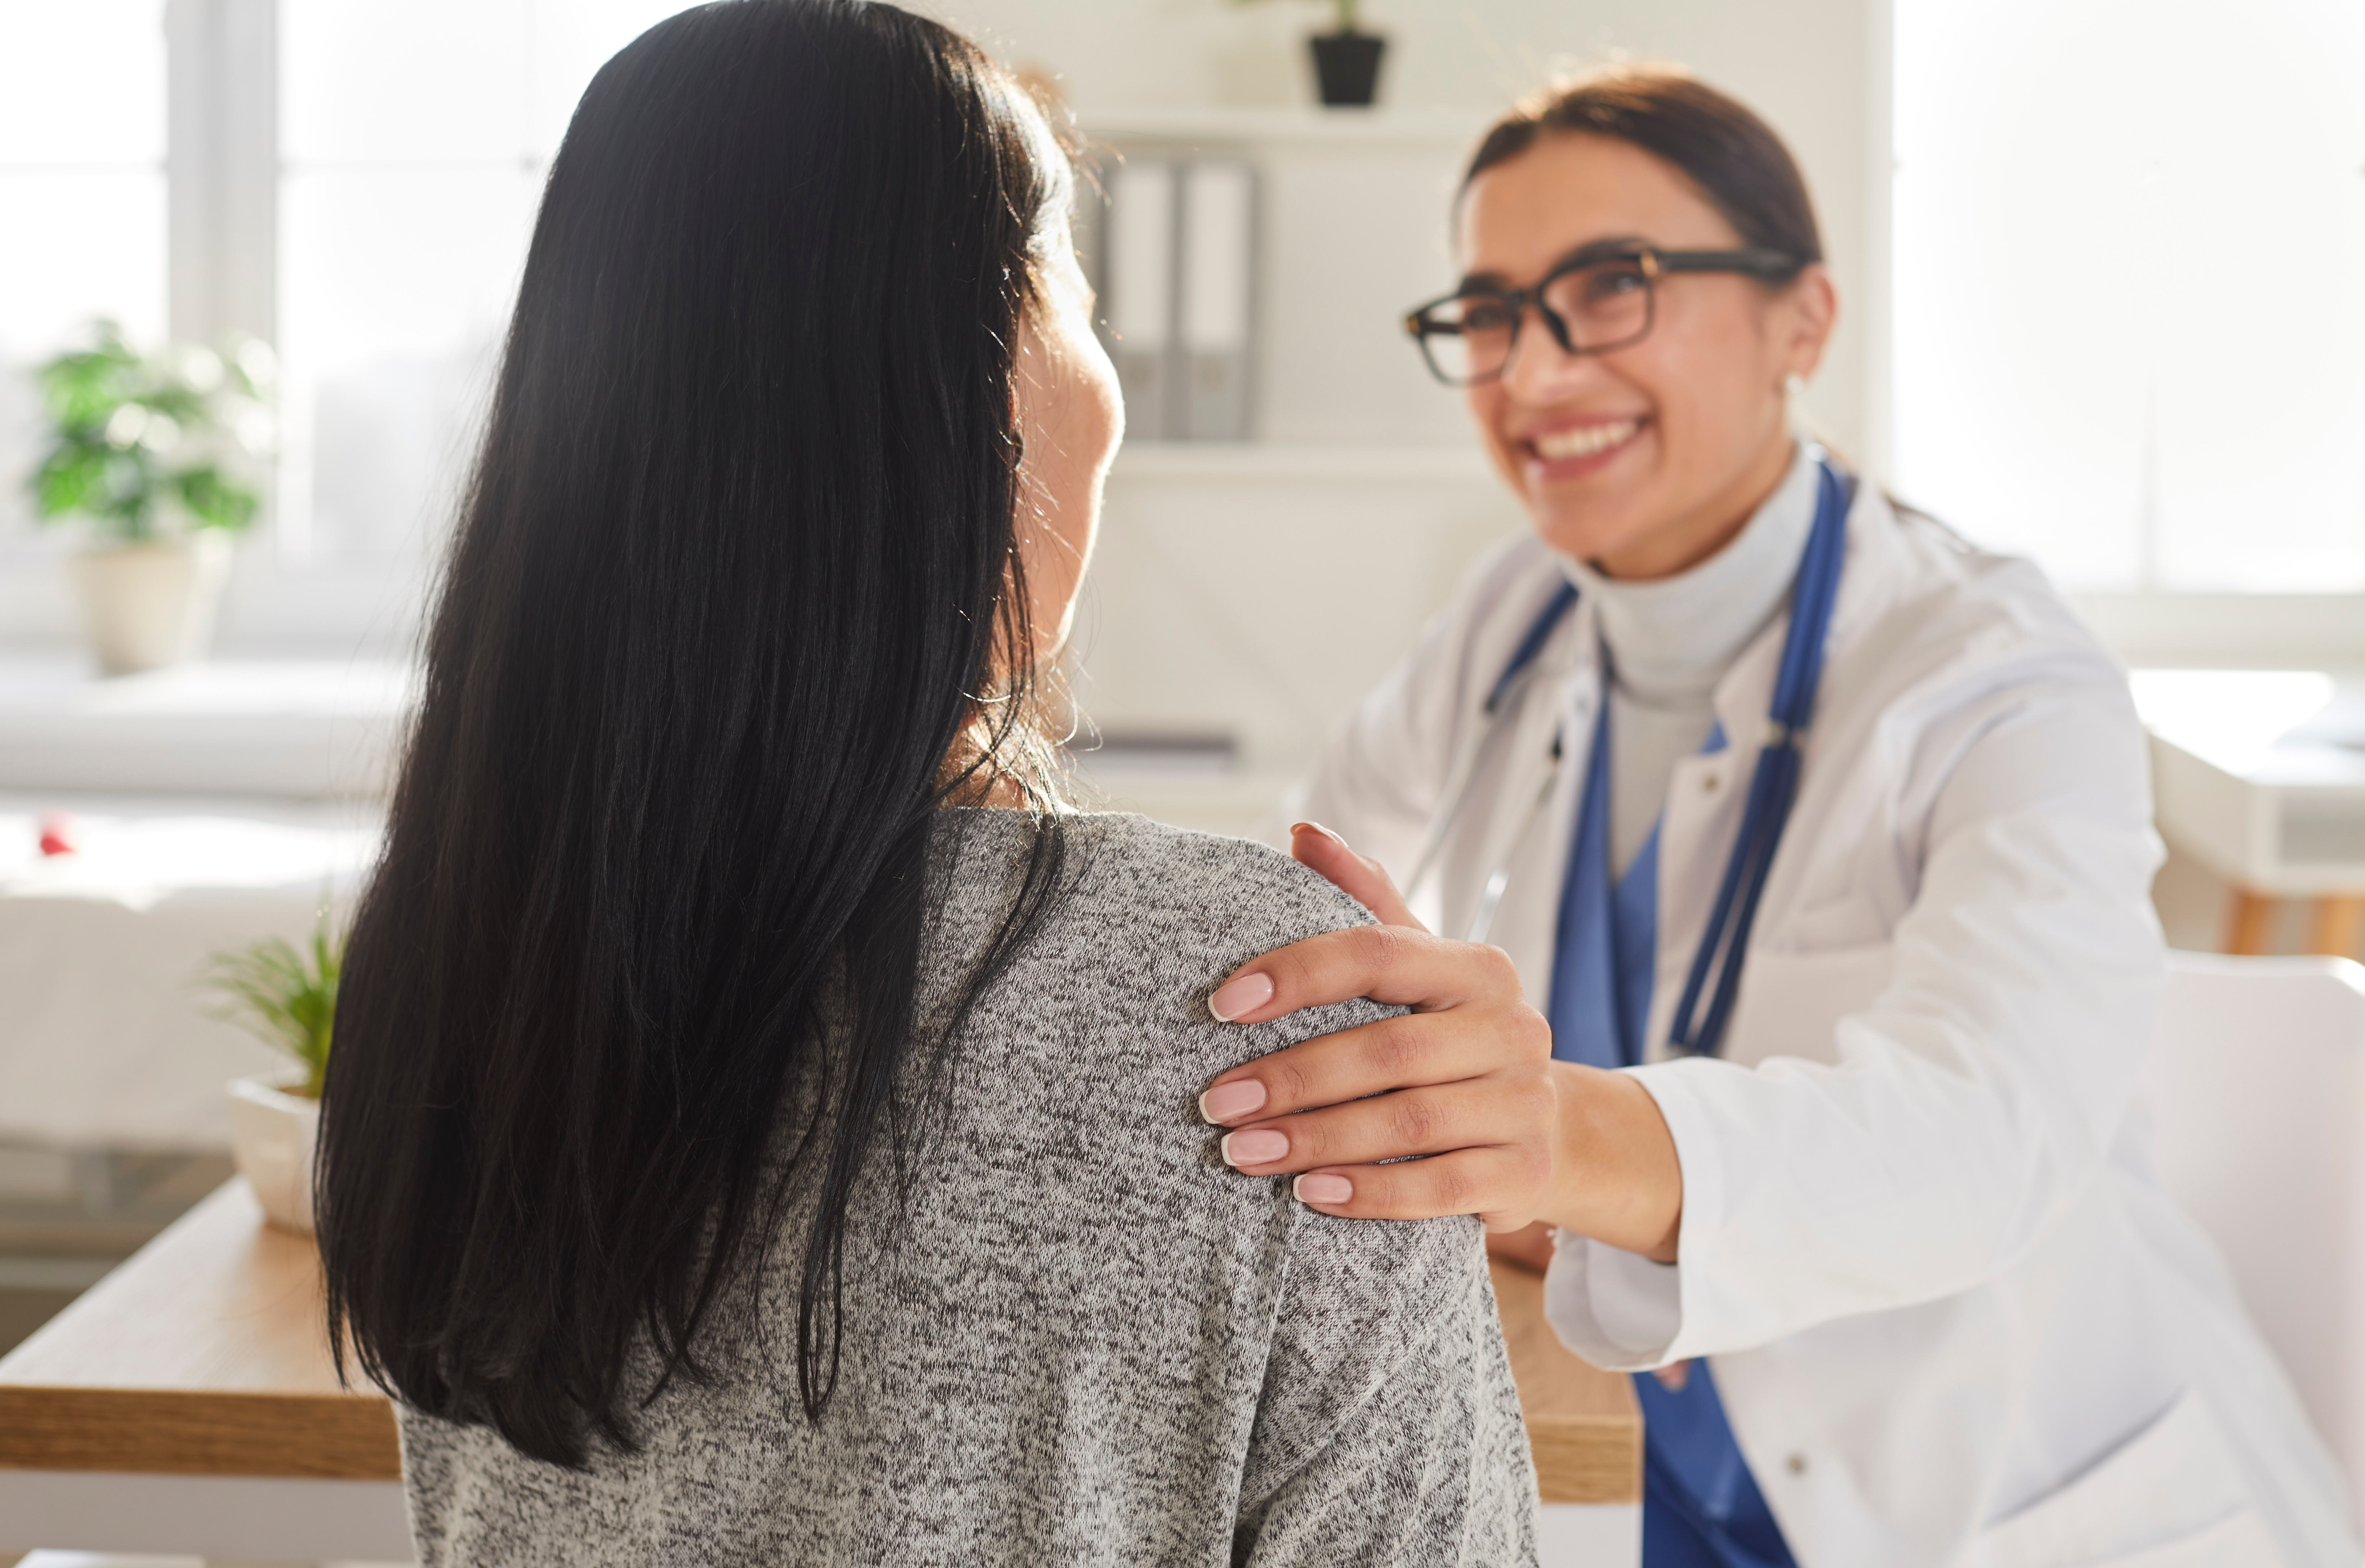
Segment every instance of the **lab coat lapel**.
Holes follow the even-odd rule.
[[[1790,617],[1787,608],[1743,653],[1716,689],[1713,706],[1728,743],[1724,751],[1687,758],[1674,769],[1661,825],[1658,952],[1646,1053],[1654,1059],[1665,1057],[1673,1018],[1732,853],[1764,735]],[[1825,668],[1837,665],[1893,594],[1901,566],[1895,515],[1875,486],[1861,482],[1848,521],[1847,551],[1829,633]],[[1777,939],[1795,878],[1783,873],[1814,850],[1785,834],[1753,929],[1752,952]],[[1829,787],[1826,775],[1846,759],[1818,756],[1816,734],[1827,727],[1820,704],[1804,743],[1800,794]]]
[[[1444,934],[1458,938],[1466,933],[1488,877],[1498,865],[1511,869],[1487,939],[1513,958],[1529,1003],[1542,1011],[1549,1006],[1561,890],[1575,831],[1580,790],[1589,759],[1597,704],[1603,699],[1598,633],[1594,608],[1582,598],[1570,620],[1557,673],[1541,670],[1527,694],[1509,761],[1487,799],[1502,802],[1483,841],[1457,857],[1469,880],[1450,903]],[[1546,758],[1554,729],[1560,731],[1563,756],[1541,810],[1530,815],[1545,776]]]

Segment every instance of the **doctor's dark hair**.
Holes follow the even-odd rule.
[[[723,0],[665,20],[611,59],[587,89],[551,170],[426,646],[423,692],[378,864],[351,935],[323,1103],[317,1200],[331,1320],[368,1377],[421,1411],[492,1428],[528,1455],[578,1466],[595,1441],[632,1447],[633,1412],[673,1379],[709,1377],[698,1338],[721,1296],[777,1274],[797,1294],[797,1395],[817,1421],[837,1381],[847,1204],[858,1182],[899,1179],[944,1079],[939,1045],[1056,895],[1064,849],[1027,699],[1034,645],[1014,536],[1019,491],[1013,355],[1045,243],[1061,231],[1072,175],[1042,118],[985,55],[938,24],[865,0]],[[1037,803],[1035,848],[998,931],[949,1003],[914,1017],[924,925],[961,812],[996,777]]]
[[[1461,189],[1489,169],[1517,157],[1550,133],[1583,133],[1620,140],[1654,155],[1684,174],[1735,230],[1743,245],[1776,250],[1796,258],[1801,267],[1824,259],[1819,226],[1800,169],[1777,134],[1746,106],[1676,68],[1653,64],[1604,67],[1524,100],[1489,129],[1471,159]]]

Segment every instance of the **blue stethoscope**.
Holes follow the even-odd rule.
[[[1800,767],[1799,744],[1811,721],[1824,663],[1829,629],[1844,559],[1846,519],[1855,488],[1818,449],[1812,451],[1819,468],[1818,508],[1794,587],[1791,614],[1774,689],[1767,723],[1733,849],[1675,1014],[1670,1043],[1683,1051],[1712,1055],[1721,1042],[1735,1002],[1743,958],[1764,888],[1795,799]],[[1546,642],[1575,608],[1579,590],[1564,581],[1531,622],[1482,705],[1485,729],[1465,760],[1446,808],[1429,830],[1408,886],[1418,888],[1429,873],[1488,756],[1505,730],[1509,698],[1525,685]],[[1563,736],[1555,729],[1544,779],[1484,887],[1466,940],[1485,942],[1503,897],[1519,846],[1552,796],[1563,762]]]

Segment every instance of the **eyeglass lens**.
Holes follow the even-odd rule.
[[[1633,260],[1611,260],[1556,274],[1544,286],[1540,302],[1564,322],[1572,353],[1600,353],[1636,341],[1648,331],[1652,318],[1651,283],[1641,263]],[[1461,385],[1489,380],[1504,373],[1521,324],[1511,299],[1504,296],[1475,293],[1441,303],[1425,313],[1421,344],[1440,377]]]

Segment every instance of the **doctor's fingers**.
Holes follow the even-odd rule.
[[[1225,1023],[1265,1022],[1308,1007],[1331,1004],[1360,997],[1428,1012],[1522,999],[1518,970],[1502,949],[1477,944],[1444,940],[1413,927],[1374,925],[1321,934],[1269,952],[1239,967],[1207,1000],[1211,1013]]]
[[[1476,1214],[1490,1231],[1518,1231],[1537,1218],[1543,1186],[1517,1150],[1475,1148],[1394,1164],[1329,1167],[1298,1175],[1293,1188],[1300,1201],[1322,1213],[1352,1218],[1407,1221],[1463,1214]]]
[[[1462,1084],[1493,1076],[1549,1087],[1551,1034],[1543,1019],[1522,1002],[1504,1006],[1464,1006],[1443,1012],[1403,1014],[1306,1040],[1221,1074],[1200,1099],[1202,1114],[1211,1124],[1233,1126],[1357,1102],[1393,1091]]]
[[[1549,1075],[1494,1074],[1440,1087],[1412,1089],[1238,1128],[1222,1138],[1221,1148],[1225,1160],[1246,1174],[1260,1176],[1309,1171],[1320,1168],[1486,1149],[1506,1157],[1508,1169],[1539,1197],[1552,1176],[1558,1109]]]
[[[1356,854],[1342,836],[1322,824],[1302,821],[1292,827],[1291,855],[1364,906],[1383,924],[1427,931],[1415,916],[1379,861]]]

